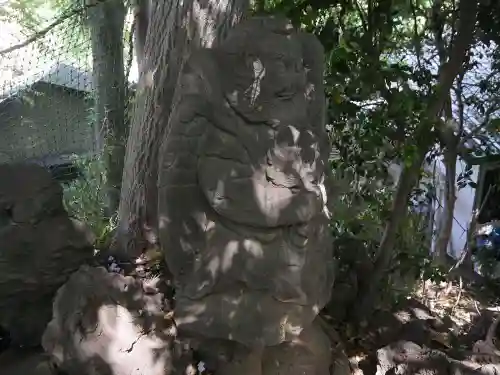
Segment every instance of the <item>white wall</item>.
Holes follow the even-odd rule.
[[[467,186],[457,191],[457,197],[454,210],[454,218],[451,236],[448,248],[448,253],[458,259],[466,243],[467,230],[471,219],[475,199],[476,189]],[[444,199],[445,169],[443,162],[440,158],[431,165],[427,165],[426,169],[430,174],[434,174],[433,181],[436,188],[436,193],[438,202],[434,203],[435,216],[434,217],[434,231],[438,231],[438,225],[440,221],[440,217],[443,213]],[[394,164],[388,165],[388,172],[393,178],[396,184],[402,169],[400,165]],[[465,171],[466,164],[463,161],[457,160],[456,168],[457,174],[455,181],[459,174]],[[473,173],[471,176],[472,181],[478,183],[479,170],[479,166],[472,166]],[[435,243],[436,235],[434,235],[433,248]]]
[[[467,232],[473,212],[476,189],[467,186],[459,190],[457,189],[456,199],[454,211],[454,218],[451,236],[448,248],[448,253],[454,257],[458,258],[465,246],[466,242]],[[443,213],[444,198],[445,168],[441,160],[435,161],[435,176],[437,195],[439,204],[435,202],[435,210],[436,214],[434,219],[435,225],[434,229],[438,230],[438,225],[440,221],[440,217]],[[472,168],[471,180],[477,183],[479,174],[479,166],[475,165]],[[457,176],[465,170],[466,165],[464,161],[457,160],[456,166],[457,170]]]

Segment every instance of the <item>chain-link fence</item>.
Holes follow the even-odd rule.
[[[93,156],[101,151],[103,143],[103,135],[95,115],[96,84],[93,75],[93,63],[91,34],[85,22],[85,8],[78,9],[54,10],[51,18],[43,20],[45,27],[30,30],[19,17],[4,17],[0,19],[1,38],[0,43],[0,163],[11,162],[35,162],[49,167],[55,171],[68,165],[72,159],[85,156]],[[130,72],[131,54],[130,35],[132,26],[131,15],[127,14],[123,35],[124,60],[123,65],[124,73]],[[125,84],[129,85],[134,82],[134,78],[127,77]]]
[[[116,108],[123,113],[115,118],[122,120],[121,129],[127,129],[129,122],[130,96],[137,77],[132,45],[133,18],[128,6],[119,0],[99,0],[90,5],[73,5],[67,9],[42,9],[39,3],[36,8],[22,11],[0,8],[0,163],[35,163],[46,167],[63,186],[65,205],[71,215],[85,222],[100,236],[111,229],[111,222],[106,219],[108,200],[108,169],[105,163],[104,145],[108,143],[108,104],[103,99],[102,87],[107,86],[108,99],[114,95]],[[106,11],[116,12],[116,4],[123,6],[110,35],[114,35],[115,51],[121,51],[110,57],[109,38],[103,38],[96,49],[96,39],[111,26],[110,21],[105,15]],[[103,85],[102,59],[107,59],[108,74],[103,76],[109,80]],[[51,2],[55,8],[61,2]],[[92,15],[97,22],[90,23]],[[96,56],[100,51],[101,61]]]

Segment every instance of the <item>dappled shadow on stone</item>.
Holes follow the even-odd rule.
[[[323,62],[323,47],[314,37],[294,30],[286,18],[256,17],[242,22],[229,32],[228,37],[214,48],[196,51],[186,63],[181,75],[177,98],[168,125],[168,132],[160,150],[159,205],[159,232],[162,251],[176,282],[175,318],[180,333],[206,339],[228,340],[248,346],[248,353],[297,339],[302,330],[311,327],[313,320],[330,298],[334,269],[324,184],[329,150],[324,121]]]
[[[339,353],[332,359],[331,345],[329,338],[318,323],[314,322],[313,324],[305,328],[298,337],[275,346],[249,348],[232,340],[200,340],[193,345],[206,364],[207,368],[218,374],[224,375],[241,374],[288,375],[319,374],[329,374],[331,367],[336,369],[331,374],[346,375],[350,374],[347,358]]]
[[[144,290],[140,281],[130,277],[108,272],[105,268],[82,266],[58,292],[54,301],[53,317],[43,336],[43,347],[51,356],[57,367],[71,375],[105,374],[116,375],[136,373],[146,373],[150,375],[161,375],[170,374],[174,365],[173,349],[175,345],[175,327],[170,319],[165,316],[166,312],[163,296],[159,293],[148,294]]]

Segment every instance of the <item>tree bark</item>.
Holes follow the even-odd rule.
[[[151,16],[146,37],[142,62],[135,110],[126,150],[119,214],[119,220],[115,242],[116,250],[124,251],[127,256],[135,256],[151,244],[156,242],[157,214],[157,198],[158,152],[161,141],[168,133],[167,126],[180,70],[193,49],[201,47],[211,47],[224,37],[229,29],[238,22],[249,7],[249,0],[228,0],[216,3],[212,0],[206,2],[198,1],[162,0],[152,2]]]
[[[399,180],[390,216],[387,222],[378,250],[373,273],[369,279],[364,283],[354,310],[355,319],[362,320],[373,311],[375,301],[383,279],[394,254],[394,247],[399,229],[399,225],[407,213],[407,205],[412,191],[419,179],[421,167],[427,153],[435,140],[428,135],[432,132],[433,125],[437,124],[453,83],[463,65],[468,51],[472,42],[478,5],[478,0],[462,0],[460,4],[459,17],[459,26],[456,38],[453,44],[449,59],[441,68],[434,98],[429,98],[432,104],[429,108],[427,117],[417,130],[414,138],[417,144],[417,152],[409,165],[405,165]]]
[[[125,98],[126,86],[124,68],[123,45],[123,32],[126,9],[122,0],[107,0],[89,8],[87,18],[87,22],[91,36],[93,63],[93,82],[96,87],[96,98],[95,109],[99,140],[104,139],[104,145],[98,143],[103,152],[106,169],[106,186],[108,203],[107,208],[110,215],[116,212],[119,204],[121,181],[123,170],[123,161],[128,123],[125,118]]]
[[[444,105],[444,113],[445,121],[441,127],[441,138],[444,144],[444,148],[443,152],[444,156],[445,175],[444,196],[442,212],[439,218],[438,227],[438,236],[435,244],[433,256],[434,260],[437,264],[446,265],[448,258],[447,250],[453,226],[454,211],[456,198],[456,189],[455,185],[456,169],[456,164],[458,153],[458,146],[460,139],[461,128],[455,136],[453,126],[448,126],[453,123],[452,98],[449,92]],[[433,7],[433,26],[435,43],[438,53],[440,61],[440,66],[443,67],[447,59],[447,50],[443,36],[444,30],[444,19],[446,18],[441,11],[442,1],[437,0]],[[461,84],[464,70],[462,69],[458,80]]]

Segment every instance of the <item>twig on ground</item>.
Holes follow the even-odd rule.
[[[481,315],[480,309],[479,308],[478,303],[475,299],[474,302],[474,307],[475,307],[478,314]]]

